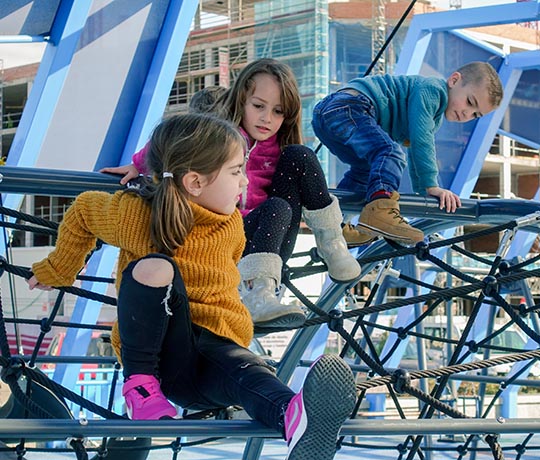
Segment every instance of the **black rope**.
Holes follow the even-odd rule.
[[[28,232],[32,232],[36,234],[41,234],[51,236],[56,236],[58,231],[47,228],[43,228],[32,226],[22,224],[12,223],[4,221],[0,221],[0,227],[6,228],[10,228],[16,230],[20,230]]]
[[[70,286],[68,287],[56,287],[58,290],[89,299],[112,305],[116,305],[116,298],[109,296],[99,294],[85,289]],[[6,260],[0,257],[0,270],[20,276],[26,279],[30,279],[33,275],[32,271],[28,268],[7,264]]]
[[[481,260],[487,264],[491,264],[490,275],[481,280],[465,274],[431,254],[431,250],[448,246],[457,248],[456,244],[480,236],[515,228],[517,224],[512,222],[462,236],[408,248],[392,242],[387,243],[395,250],[372,258],[357,259],[366,263],[410,255],[430,262],[470,285],[446,289],[400,274],[399,280],[428,289],[430,293],[372,306],[378,286],[374,287],[363,307],[336,314],[336,311],[327,312],[311,301],[290,282],[293,276],[304,276],[308,273],[318,273],[328,270],[324,264],[312,265],[322,262],[314,256],[308,266],[288,269],[288,276],[284,276],[284,283],[315,316],[306,321],[305,327],[327,324],[344,338],[346,344],[341,353],[345,354],[349,348],[379,377],[356,385],[362,395],[374,384],[386,386],[400,416],[405,419],[405,414],[397,399],[397,395],[406,392],[425,403],[431,410],[423,416],[429,416],[435,410],[455,418],[466,417],[462,413],[436,397],[446,378],[455,373],[471,371],[524,360],[538,360],[539,349],[471,363],[452,363],[444,368],[406,372],[386,369],[368,336],[367,326],[382,327],[363,320],[366,315],[423,302],[430,303],[423,314],[404,328],[386,328],[406,337],[410,335],[423,336],[411,330],[422,321],[442,302],[457,297],[472,299],[471,293],[479,291],[478,304],[482,302],[500,306],[511,316],[511,320],[537,341],[538,335],[522,320],[523,311],[508,304],[498,293],[499,287],[540,275],[540,269],[523,270],[526,264],[506,266],[497,273],[503,261],[498,257],[495,261]],[[6,348],[8,352],[0,361],[6,380],[12,382],[17,399],[21,399],[26,410],[43,418],[51,418],[49,414],[32,401],[18,386],[17,381],[22,376],[41,385],[104,418],[124,418],[111,411],[114,387],[109,394],[108,410],[81,397],[25,365],[24,361],[10,358],[7,341],[3,343],[1,335],[5,335],[5,325],[2,318],[4,334],[0,333],[0,348]],[[114,305],[117,299],[92,293],[85,290],[70,287],[59,289],[58,305],[64,292],[73,293]],[[430,395],[411,385],[412,379],[433,378],[439,382],[438,390]],[[15,274],[28,279],[32,274],[28,268],[13,266],[3,259],[0,263],[0,270]],[[420,437],[416,437],[411,448],[406,444],[397,447],[401,459],[408,451],[409,457],[416,451],[422,459],[424,455],[418,444]],[[496,437],[485,438],[495,459],[501,459],[503,450]],[[75,439],[70,443],[79,458],[89,458],[82,439]],[[473,346],[508,351],[503,347],[496,347],[487,343],[502,332],[501,328]],[[359,329],[367,340],[370,354],[364,350],[353,336]],[[52,324],[56,324],[53,313],[42,325],[39,344]],[[182,447],[195,443],[182,443],[177,439],[170,444],[174,456],[178,455]],[[343,328],[343,320],[356,318],[352,335]],[[113,282],[110,278],[84,277],[86,281]],[[104,437],[99,451],[105,455],[107,450]],[[458,348],[468,346],[463,337],[456,344]],[[519,377],[519,373],[506,381],[506,386]],[[118,366],[113,379],[118,377]],[[208,440],[197,441],[200,445]],[[21,451],[25,450],[22,440]],[[30,359],[33,365],[35,356]],[[192,417],[202,416],[193,413]],[[215,413],[206,415],[215,417]]]
[[[21,220],[39,225],[43,227],[47,227],[53,229],[58,229],[59,223],[48,220],[41,218],[28,214],[2,206],[0,206],[0,214],[1,214],[16,218]]]
[[[75,450],[76,456],[78,460],[88,460],[88,454],[84,446],[84,443],[82,439],[77,438],[73,438],[69,443],[70,447],[71,447]]]

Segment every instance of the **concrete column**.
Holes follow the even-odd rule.
[[[500,171],[499,180],[500,184],[499,188],[500,190],[501,198],[506,199],[513,197],[511,188],[512,182],[512,176],[511,153],[511,139],[505,136],[500,135],[500,153],[503,158],[503,161],[500,167]]]

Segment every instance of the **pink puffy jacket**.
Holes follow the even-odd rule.
[[[239,205],[240,211],[244,216],[264,202],[268,197],[270,190],[273,177],[281,154],[281,150],[276,135],[264,141],[255,141],[252,145],[248,135],[241,127],[239,129],[246,139],[248,150],[246,157],[246,174],[249,181],[247,188],[242,195]],[[148,172],[146,167],[145,158],[149,148],[149,142],[144,147],[132,156],[132,162],[140,174],[147,174]]]
[[[270,190],[274,174],[281,154],[281,150],[276,135],[264,141],[255,141],[251,146],[249,137],[243,129],[239,128],[246,139],[248,146],[248,151],[246,157],[246,174],[249,181],[247,188],[242,195],[239,205],[241,214],[244,216],[267,200]]]
[[[146,168],[145,158],[147,153],[149,149],[149,140],[142,149],[141,149],[132,156],[132,162],[133,164],[140,174],[146,175],[148,172]]]

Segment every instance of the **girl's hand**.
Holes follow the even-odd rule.
[[[128,165],[116,167],[103,168],[98,172],[105,173],[110,173],[115,174],[124,175],[120,182],[121,185],[126,185],[129,181],[138,177],[139,176],[139,172],[132,163]]]
[[[51,286],[44,285],[40,283],[34,275],[29,279],[27,281],[30,290],[32,290],[35,288],[46,291],[49,291],[53,289]]]
[[[458,207],[461,207],[461,202],[459,196],[448,190],[438,187],[430,187],[426,189],[429,195],[437,197],[439,200],[439,208],[444,209],[448,212],[454,213]]]

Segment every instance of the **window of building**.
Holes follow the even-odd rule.
[[[187,92],[187,86],[188,86],[186,81],[175,81],[172,86],[169,98],[168,105],[173,105],[186,104],[188,99]]]
[[[202,70],[206,67],[205,60],[206,62],[205,50],[193,50],[189,52],[184,54],[179,65],[178,72],[181,73],[185,73],[195,71]]]
[[[65,213],[73,201],[73,198],[69,197],[39,196],[25,196],[21,209],[25,212],[48,221],[60,223]],[[21,230],[14,230],[10,236],[11,247],[53,246],[56,240],[55,236],[42,233],[33,233]],[[18,219],[17,224],[27,224],[27,222]]]

